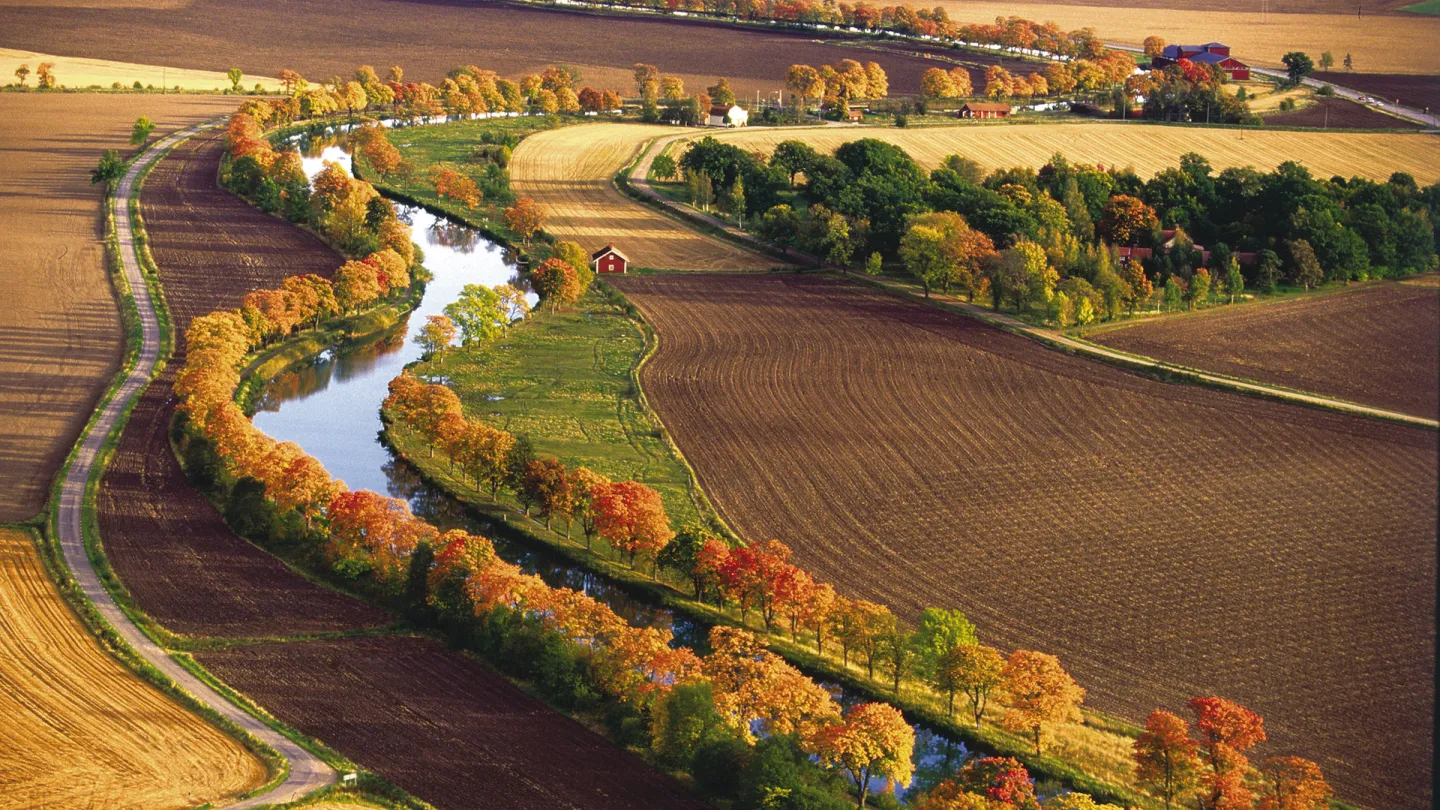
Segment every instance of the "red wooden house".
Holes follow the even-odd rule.
[[[1215,66],[1231,80],[1242,81],[1250,79],[1250,70],[1247,65],[1231,56],[1229,46],[1216,42],[1212,42],[1201,45],[1169,45],[1164,48],[1162,54],[1153,58],[1152,67],[1159,69],[1177,63],[1183,58],[1195,63]]]
[[[1012,109],[1010,105],[1001,103],[976,102],[966,104],[955,113],[957,118],[975,118],[979,119],[1008,118]]]
[[[623,274],[627,272],[629,259],[610,242],[606,246],[592,253],[590,262],[593,270],[598,274],[611,273]]]

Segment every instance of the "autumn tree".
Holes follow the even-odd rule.
[[[949,75],[951,81],[953,97],[961,98],[970,96],[974,94],[973,80],[970,73],[966,68],[958,66],[950,70]]]
[[[966,792],[986,797],[1008,808],[1019,810],[1040,810],[1040,804],[1035,792],[1034,782],[1024,765],[1012,757],[977,757],[971,759],[952,779]]]
[[[913,217],[900,243],[899,253],[907,268],[922,284],[927,298],[933,289],[938,288],[947,292],[952,284],[958,284],[969,290],[973,288],[974,279],[986,257],[994,253],[994,246],[988,236],[971,228],[961,215],[950,212],[933,212]]]
[[[927,69],[922,75],[920,84],[922,96],[932,99],[941,99],[955,96],[954,85],[951,75],[943,69],[937,67]]]
[[[468,176],[454,167],[440,162],[430,167],[429,177],[438,197],[442,199],[447,197],[471,209],[475,208],[481,202],[482,196],[477,184]]]
[[[819,71],[808,65],[796,64],[790,66],[787,71],[786,86],[795,95],[799,96],[801,109],[805,107],[810,99],[821,99],[825,92],[825,82]]]
[[[531,272],[531,286],[544,302],[548,304],[552,312],[562,304],[572,304],[580,298],[581,289],[576,270],[570,263],[556,258],[550,258]]]
[[[1147,719],[1145,729],[1133,743],[1137,782],[1162,798],[1168,810],[1176,798],[1186,794],[1197,785],[1201,767],[1195,744],[1190,738],[1189,725],[1184,719],[1166,711],[1156,710]]]
[[[637,556],[648,556],[656,558],[673,536],[659,493],[649,486],[633,481],[626,481],[599,486],[591,501],[597,533],[608,540],[617,550],[628,554],[632,568]]]
[[[1032,651],[1017,650],[1008,659],[1002,671],[1003,688],[1009,697],[1009,707],[1002,722],[1007,730],[1031,734],[1037,756],[1041,751],[1042,739],[1055,724],[1068,721],[1078,722],[1082,719],[1079,707],[1086,692],[1061,667],[1058,659],[1054,656]]]
[[[1200,749],[1209,768],[1202,778],[1202,806],[1210,810],[1226,810],[1230,808],[1249,807],[1254,795],[1244,781],[1249,762],[1243,752],[1266,740],[1263,718],[1239,704],[1224,698],[1211,696],[1193,698],[1188,705],[1196,717],[1195,727],[1202,739]]]
[[[572,476],[576,497],[575,516],[580,520],[582,530],[586,538],[586,550],[590,550],[593,539],[597,533],[596,514],[594,508],[594,500],[604,487],[611,483],[610,479],[585,467],[580,467],[575,470]]]
[[[1324,810],[1329,804],[1333,791],[1324,778],[1320,766],[1312,761],[1292,756],[1269,757],[1259,770],[1264,781],[1263,793],[1256,810]]]
[[[14,72],[20,87],[23,88],[26,86],[26,82],[31,72],[28,64],[21,64]]]
[[[1100,220],[1096,225],[1096,234],[1111,244],[1130,246],[1135,244],[1142,238],[1158,227],[1159,223],[1154,210],[1141,200],[1129,195],[1115,195],[1104,203]]]
[[[1146,274],[1142,263],[1138,260],[1133,259],[1122,266],[1122,278],[1126,285],[1125,303],[1132,314],[1142,305],[1150,300],[1154,293],[1153,283]]]
[[[840,770],[850,777],[858,793],[857,808],[865,808],[872,779],[878,778],[901,785],[909,784],[913,773],[914,730],[894,706],[881,703],[861,703],[846,711],[843,722],[821,727],[806,740],[806,745],[824,765]]]
[[[520,197],[515,203],[505,210],[503,216],[507,225],[513,233],[519,236],[527,247],[532,236],[543,227],[546,217],[544,210],[536,201],[528,197]]]
[[[551,457],[529,462],[522,486],[529,490],[547,529],[551,527],[552,520],[557,516],[569,522],[575,506],[575,492],[566,467],[557,459]]]
[[[459,329],[463,345],[469,346],[487,343],[502,335],[502,320],[505,316],[498,295],[489,287],[478,284],[469,284],[464,286],[456,300],[444,308],[444,312]]]
[[[1152,59],[1161,56],[1167,43],[1162,37],[1155,35],[1151,35],[1144,38],[1142,45],[1145,56]]]
[[[653,84],[657,90],[661,76],[658,66],[636,62],[632,69],[635,82],[637,95],[642,97],[647,94],[647,90]]]
[[[383,291],[381,287],[378,272],[375,266],[358,261],[347,261],[336,272],[334,278],[334,290],[336,299],[342,311],[352,312],[379,299]]]
[[[54,63],[44,62],[38,64],[36,72],[37,83],[37,87],[41,89],[52,89],[57,86],[57,79],[54,72]]]
[[[707,88],[707,93],[711,98],[713,104],[721,106],[730,107],[736,103],[736,98],[730,86],[728,78],[721,77],[716,84]]]
[[[434,355],[451,345],[456,337],[457,331],[455,324],[447,315],[428,315],[426,323],[419,331],[415,338],[415,342],[427,356]],[[439,359],[443,366],[443,356]]]

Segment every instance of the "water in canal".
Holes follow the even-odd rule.
[[[424,250],[424,265],[433,275],[416,310],[393,329],[363,344],[325,352],[303,367],[282,373],[267,384],[258,402],[253,424],[277,440],[295,442],[353,490],[368,489],[407,500],[415,514],[444,530],[461,528],[493,538],[498,555],[553,585],[581,590],[608,605],[632,624],[671,628],[678,643],[703,649],[706,627],[635,596],[541,547],[504,539],[447,494],[425,483],[415,470],[381,443],[379,410],[389,382],[422,353],[409,336],[429,315],[441,313],[466,284],[496,285],[510,283],[522,288],[510,253],[466,225],[435,215],[422,208],[396,203],[397,214],[412,227],[414,240]],[[922,725],[916,727],[916,787],[928,787],[955,771],[969,755],[965,745]],[[350,157],[340,145],[301,140],[306,172],[313,177],[328,160],[350,169]],[[842,704],[859,700],[837,687]]]

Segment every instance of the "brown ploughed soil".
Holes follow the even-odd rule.
[[[1371,107],[1338,97],[1327,98],[1316,96],[1308,107],[1288,112],[1270,112],[1261,116],[1267,125],[1313,127],[1332,129],[1380,129],[1384,128],[1417,129],[1421,127],[1420,123],[1386,114]]]
[[[298,70],[312,80],[351,74],[359,64],[370,64],[381,70],[399,63],[410,78],[438,83],[451,68],[471,63],[512,77],[537,72],[547,64],[566,63],[582,69],[582,82],[634,94],[631,66],[639,61],[684,78],[687,88],[698,90],[727,75],[738,95],[783,90],[787,67],[794,63],[829,64],[846,57],[880,62],[889,74],[892,93],[918,93],[920,74],[934,63],[913,57],[820,44],[813,33],[745,30],[664,19],[621,19],[553,10],[442,0],[353,0],[340,12],[333,5],[282,0],[197,0],[177,10],[93,9],[77,15],[73,10],[24,6],[5,8],[0,46],[51,53],[219,71],[239,66],[246,74],[272,76],[284,68]],[[973,57],[978,64],[996,61],[988,57]]]
[[[1433,419],[1440,416],[1440,288],[1384,281],[1295,300],[1226,307],[1151,320],[1094,335],[1090,340],[1119,350],[1240,378],[1269,383]]]
[[[176,810],[231,798],[263,784],[267,768],[236,741],[155,689],[99,647],[51,583],[30,537],[14,529],[0,528],[0,718],[0,810],[106,807],[115,810]]]
[[[1140,721],[1156,706],[1182,713],[1188,697],[1223,694],[1264,714],[1272,742],[1259,754],[1292,753],[1318,760],[1342,797],[1377,807],[1428,808],[1431,788],[1436,576],[1437,433],[1191,386],[1167,384],[1056,351],[976,321],[829,277],[707,274],[627,277],[614,280],[659,331],[661,348],[641,374],[648,398],[727,520],[747,539],[777,538],[793,546],[798,562],[848,595],[885,602],[912,620],[927,605],[963,609],[988,643],[1056,653],[1088,690],[1090,705]]]
[[[107,148],[129,153],[130,126],[143,114],[157,123],[156,136],[233,110],[234,101],[194,96],[184,97],[0,93],[0,214],[0,255],[7,257],[1,283],[6,305],[0,308],[0,478],[0,521],[28,520],[42,508],[54,475],[121,361],[124,340],[119,313],[105,264],[103,190],[90,184],[89,174]]]
[[[98,503],[100,528],[109,560],[142,609],[168,629],[185,634],[243,637],[332,630],[387,623],[385,614],[357,600],[314,584],[232,532],[214,507],[192,487],[174,457],[168,438],[174,403],[171,372],[183,361],[178,357],[141,397],[106,471]],[[149,175],[142,196],[142,212],[178,335],[183,333],[191,318],[238,304],[245,293],[258,288],[277,287],[286,276],[307,273],[331,275],[342,259],[312,235],[257,210],[215,186],[215,176],[223,146],[223,132],[214,130],[182,144]]]
[[[1423,76],[1400,74],[1374,74],[1333,71],[1313,73],[1312,77],[1370,94],[1387,104],[1394,103],[1397,99],[1404,105],[1422,109],[1427,107],[1433,111],[1440,111],[1440,76]]]
[[[336,640],[266,644],[200,652],[195,656],[205,667],[291,725],[326,742],[347,757],[419,797],[447,810],[490,808],[583,808],[587,810],[700,810],[710,806],[694,799],[684,787],[580,724],[552,710],[490,670],[425,638],[387,636]]]

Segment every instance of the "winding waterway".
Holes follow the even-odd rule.
[[[258,401],[253,424],[277,440],[295,442],[353,490],[368,489],[405,499],[414,513],[442,529],[460,528],[492,538],[499,556],[543,578],[548,584],[581,590],[603,602],[632,624],[671,628],[678,643],[704,649],[706,628],[685,617],[646,601],[540,547],[507,539],[447,494],[423,481],[415,470],[380,441],[382,426],[379,413],[389,382],[422,353],[409,337],[411,328],[455,300],[466,284],[496,285],[510,283],[525,289],[510,253],[465,224],[436,216],[425,209],[396,202],[398,216],[412,226],[414,240],[424,251],[424,265],[433,275],[416,310],[394,328],[362,344],[329,350],[302,367],[286,371],[268,382]],[[969,754],[964,744],[923,725],[916,725],[916,786],[928,787],[958,769]],[[350,157],[341,146],[301,140],[306,172],[313,178],[329,160],[351,169]],[[861,699],[836,686],[843,704]]]

